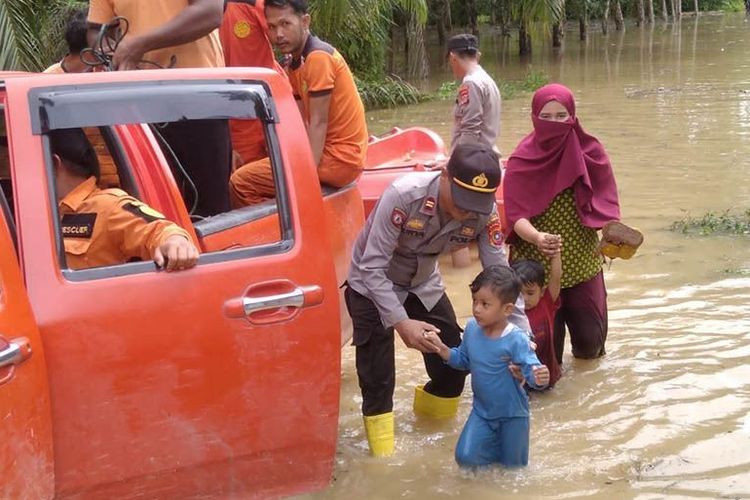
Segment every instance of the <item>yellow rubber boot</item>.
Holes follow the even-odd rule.
[[[454,417],[457,413],[460,396],[451,398],[438,397],[425,391],[423,385],[420,385],[415,388],[415,394],[413,407],[414,413],[435,418],[449,418]]]
[[[376,457],[385,457],[393,454],[394,450],[394,414],[392,412],[382,414],[373,416],[364,416],[364,423],[368,442],[371,454]]]

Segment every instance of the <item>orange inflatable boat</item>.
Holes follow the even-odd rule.
[[[374,207],[383,191],[399,176],[412,172],[429,172],[440,168],[447,160],[447,151],[443,140],[438,134],[428,128],[420,127],[414,127],[403,129],[397,127],[382,136],[370,136],[364,171],[358,182],[358,186],[364,203],[365,214],[366,218]],[[502,184],[496,195],[496,199],[501,220],[504,220]]]

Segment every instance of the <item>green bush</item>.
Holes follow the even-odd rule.
[[[700,217],[687,216],[680,220],[673,222],[670,227],[671,230],[685,234],[710,235],[717,234],[746,235],[750,234],[750,208],[741,214],[731,214],[728,210],[721,213],[709,212]]]
[[[530,68],[522,80],[502,80],[497,83],[503,100],[509,100],[519,96],[533,92],[549,82],[549,77],[542,71],[537,71]],[[450,99],[455,97],[459,86],[459,82],[452,81],[442,83],[433,96],[439,99]]]
[[[395,76],[387,76],[381,80],[365,80],[355,77],[355,81],[361,98],[367,110],[387,108],[395,107],[403,105],[416,104],[428,99],[429,97],[407,82]]]

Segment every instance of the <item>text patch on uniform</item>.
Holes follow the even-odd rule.
[[[81,213],[79,214],[67,214],[63,215],[61,226],[62,230],[62,234],[64,238],[83,238],[87,239],[92,237],[95,223],[97,217],[97,213]]]

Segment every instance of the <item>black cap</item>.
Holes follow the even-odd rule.
[[[459,34],[450,38],[447,42],[447,52],[458,51],[478,51],[479,47],[479,43],[477,37],[471,34]]]
[[[458,208],[468,211],[485,215],[491,214],[495,203],[495,194],[500,184],[502,175],[497,154],[489,146],[477,144],[459,144],[453,151],[447,165],[447,171],[450,178],[452,199],[454,203]]]

